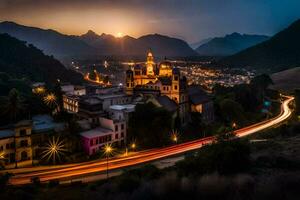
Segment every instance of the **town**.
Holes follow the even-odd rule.
[[[85,199],[134,200],[196,199],[215,200],[263,200],[267,199],[300,200],[299,186],[300,174],[300,50],[300,2],[295,0],[285,1],[222,1],[205,0],[193,1],[172,0],[154,1],[58,0],[47,1],[43,0],[2,0],[0,7],[0,199],[37,199],[50,200],[54,199],[79,200]]]

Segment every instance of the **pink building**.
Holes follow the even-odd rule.
[[[99,118],[100,126],[96,128],[86,131],[80,133],[83,147],[85,152],[89,155],[91,155],[97,152],[102,150],[103,146],[108,143],[110,144],[115,143],[119,145],[123,145],[125,144],[126,136],[126,122],[124,121],[115,120],[104,118]]]
[[[114,130],[113,132],[112,130],[100,127],[97,127],[97,128],[87,131],[80,133],[83,146],[85,152],[89,155],[91,155],[101,150],[106,143],[112,143],[112,138],[114,134]]]

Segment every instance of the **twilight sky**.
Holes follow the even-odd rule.
[[[136,37],[150,33],[159,33],[177,37],[193,42],[209,37],[218,36],[234,32],[257,34],[265,34],[272,35],[300,17],[300,0],[0,0],[0,21],[14,21],[26,25],[35,26],[48,29],[49,28],[68,34],[82,34],[86,32],[90,29],[100,34],[103,32],[115,35],[119,33]]]

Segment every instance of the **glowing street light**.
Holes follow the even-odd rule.
[[[104,154],[106,155],[107,167],[106,173],[107,175],[107,181],[109,177],[109,172],[108,169],[109,171],[108,160],[109,156],[112,155],[113,151],[113,149],[111,145],[112,144],[108,144],[108,142],[104,147]]]
[[[234,122],[233,121],[232,128],[236,128],[237,126],[238,125]]]
[[[54,93],[50,93],[46,95],[43,99],[46,105],[50,106],[54,104],[56,104],[57,97],[56,97]]]
[[[173,130],[171,134],[171,140],[177,144],[178,140],[179,134],[177,130]]]
[[[58,113],[60,111],[60,107],[57,102],[57,98],[54,93],[50,93],[46,95],[43,99],[44,103],[51,108],[54,107],[55,107],[54,112],[53,110],[53,114]]]
[[[41,86],[36,88],[33,90],[33,93],[38,94],[44,94],[46,90],[45,89],[45,88]]]
[[[53,140],[49,140],[47,145],[46,145],[45,149],[42,153],[42,159],[46,157],[48,162],[51,158],[52,159],[54,166],[56,162],[56,159],[60,160],[60,156],[64,154],[64,152],[68,151],[64,147],[64,142],[62,139],[61,141],[59,137],[56,138],[56,140],[53,136],[52,139]]]
[[[4,155],[5,155],[3,151],[1,152],[0,153],[0,160],[4,159],[5,158]]]
[[[134,150],[136,147],[136,143],[132,143],[131,146],[132,149]]]

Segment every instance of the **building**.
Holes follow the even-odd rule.
[[[77,113],[79,109],[79,103],[80,97],[78,95],[68,94],[63,94],[63,106],[64,110],[65,110],[70,113]]]
[[[101,151],[106,144],[110,144],[123,145],[126,143],[126,135],[127,131],[126,122],[122,120],[116,120],[105,118],[99,118],[100,126],[97,127],[93,129],[86,131],[80,133],[82,144],[84,151],[89,155],[91,155]]]
[[[63,93],[73,95],[79,96],[86,95],[86,88],[83,86],[78,86],[67,83],[63,83],[65,84],[61,84],[61,89]]]
[[[39,160],[41,159],[41,155],[44,150],[45,146],[49,141],[49,139],[59,133],[63,132],[66,128],[64,123],[60,123],[54,122],[53,118],[49,115],[36,115],[32,117],[33,124],[32,129],[31,139],[32,143],[31,148],[32,146],[32,156],[34,160]]]
[[[135,105],[131,104],[126,104],[124,105],[114,105],[110,106],[109,117],[114,120],[125,121],[127,125],[129,120],[131,113],[133,113],[135,110]]]
[[[31,143],[32,125],[32,121],[28,120],[18,122],[11,127],[2,129],[0,131],[0,151],[2,155],[4,163],[4,165],[17,166],[21,165],[22,166],[31,165],[32,163],[32,152]]]
[[[84,150],[86,154],[91,155],[101,151],[101,150],[105,144],[113,142],[112,141],[113,130],[103,128],[101,127],[97,127],[97,128],[87,131],[80,133],[81,137],[82,145]]]
[[[202,118],[203,122],[208,123],[213,122],[214,120],[214,109],[213,102],[209,96],[202,90],[201,86],[195,85],[191,85],[190,87],[189,85],[188,91],[190,102],[191,109],[190,107],[191,112],[196,112],[201,113]]]
[[[108,116],[108,114],[110,110],[110,106],[118,104],[119,105],[127,104],[131,102],[132,97],[128,95],[124,94],[110,94],[106,95],[88,95],[81,98],[80,98],[78,111],[78,115],[80,119],[89,119],[89,121],[95,124],[99,123],[98,119],[100,118],[98,117],[103,117]]]
[[[158,64],[159,65],[155,64],[152,52],[149,51],[147,55],[147,60],[145,65],[137,65],[126,71],[126,93],[135,95],[139,94],[159,96],[166,96],[177,103],[180,120],[183,125],[187,123],[189,119],[189,103],[187,91],[187,81],[185,77],[181,75],[179,68],[175,68],[170,61],[164,61]]]

